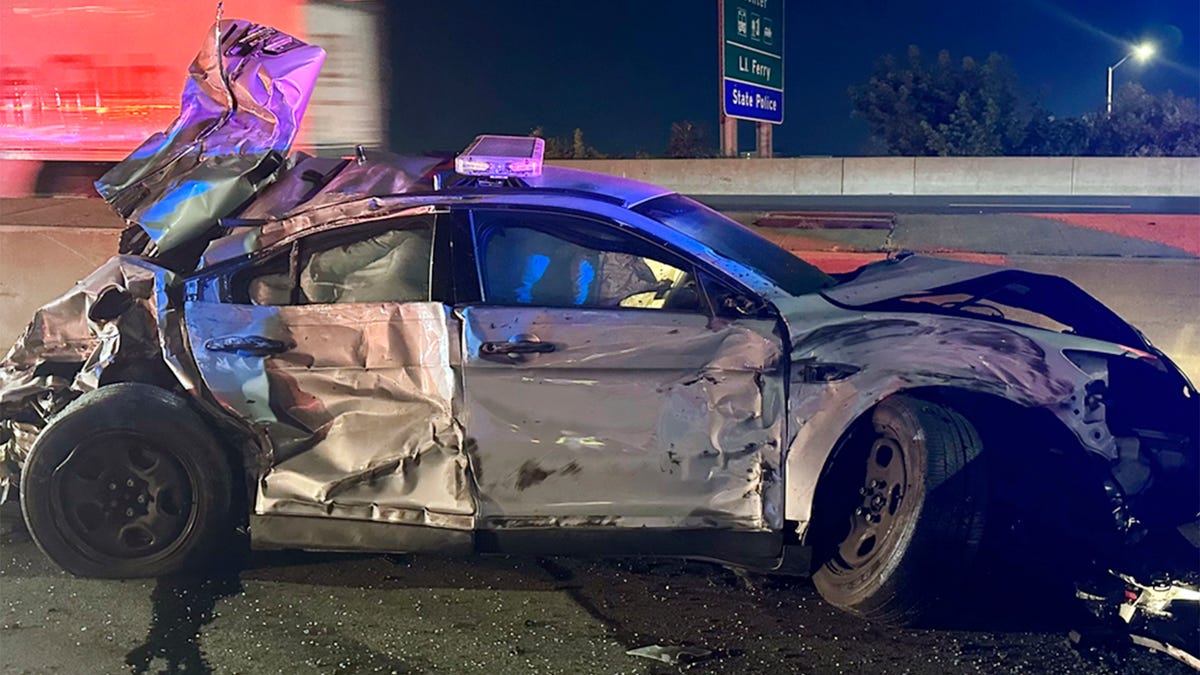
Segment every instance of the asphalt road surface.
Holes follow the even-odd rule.
[[[983,603],[933,629],[899,630],[863,622],[826,606],[807,582],[743,576],[708,563],[664,560],[485,557],[452,559],[429,556],[257,554],[206,577],[117,581],[74,578],[60,571],[42,556],[25,531],[14,503],[0,508],[0,668],[5,673],[664,673],[1056,673],[1191,673],[1171,658],[1144,650],[1109,648],[1079,652],[1068,643],[1067,632],[1088,622],[1081,609],[1070,602],[1008,593],[1009,602]],[[627,650],[651,645],[695,647],[708,653],[689,664],[672,665],[626,654]]]

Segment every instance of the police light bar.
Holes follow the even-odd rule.
[[[544,147],[544,139],[532,137],[482,135],[477,137],[467,149],[455,158],[455,170],[458,174],[466,176],[481,176],[491,178],[526,177],[536,177],[542,174]]]

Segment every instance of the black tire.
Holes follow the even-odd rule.
[[[75,575],[114,578],[152,577],[170,574],[204,562],[231,531],[232,478],[226,456],[202,420],[178,396],[146,384],[125,383],[110,385],[85,394],[73,402],[45,428],[32,447],[21,475],[20,500],[29,532],[41,550],[58,565]]]
[[[834,460],[833,469],[822,478],[817,509],[817,554],[822,564],[814,571],[813,582],[825,600],[837,607],[871,620],[898,625],[911,625],[929,617],[968,575],[983,535],[988,486],[980,436],[969,421],[949,407],[899,394],[882,401],[872,412],[870,422],[853,435]]]

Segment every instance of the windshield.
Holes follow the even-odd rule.
[[[827,274],[744,226],[690,198],[675,193],[650,200],[633,208],[636,212],[656,220],[706,245],[720,255],[733,260],[758,272],[784,291],[794,295],[808,294],[835,285],[836,281]]]

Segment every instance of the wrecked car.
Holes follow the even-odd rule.
[[[0,476],[18,492],[30,533],[47,556],[73,574],[109,577],[153,576],[204,565],[240,530],[254,547],[346,551],[658,555],[703,558],[754,570],[810,574],[831,604],[867,617],[904,623],[925,615],[965,577],[989,529],[1023,522],[1051,528],[1088,550],[1119,557],[1151,533],[1170,532],[1197,519],[1197,392],[1181,371],[1137,330],[1065,278],[905,254],[833,277],[688,197],[643,182],[543,165],[541,139],[484,135],[455,157],[401,157],[360,149],[350,158],[322,158],[289,151],[324,53],[269,27],[226,20],[216,25],[190,70],[180,117],[98,180],[98,191],[130,225],[114,258],[38,313],[0,366]]]

